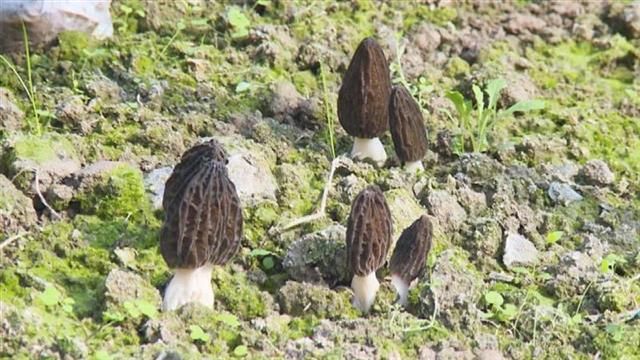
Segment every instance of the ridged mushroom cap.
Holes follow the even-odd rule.
[[[367,187],[358,194],[353,202],[348,222],[346,235],[347,251],[347,266],[353,275],[365,276],[379,269],[384,264],[390,246],[392,233],[392,221],[390,211],[381,189],[377,186],[373,185]]]
[[[182,193],[189,182],[189,177],[194,175],[196,170],[200,168],[205,163],[216,161],[225,164],[228,162],[226,153],[222,147],[214,138],[205,142],[196,145],[184,152],[179,163],[174,168],[165,185],[162,206],[166,210],[178,193]]]
[[[391,90],[391,83],[388,64],[382,49],[373,38],[366,38],[359,45],[344,76],[339,93],[337,110],[340,123],[349,135],[361,138],[374,138],[383,134],[388,128],[388,103]]]
[[[430,250],[432,245],[433,227],[428,217],[424,214],[403,231],[397,242],[389,264],[391,273],[399,275],[408,284],[418,277],[423,275],[425,268],[425,260]]]
[[[406,88],[402,85],[398,85],[393,87],[391,95],[389,110],[389,119],[390,129],[394,145],[395,151],[402,163],[417,161],[423,158],[427,150],[427,140],[423,117],[420,107]]]
[[[209,147],[208,149],[198,145],[199,149],[187,151],[169,179],[172,183],[172,188],[166,188],[164,201],[165,219],[160,236],[160,250],[167,264],[173,268],[196,268],[208,264],[220,265],[225,263],[238,251],[242,233],[243,221],[240,201],[234,185],[228,176],[225,164],[219,161],[221,148]]]

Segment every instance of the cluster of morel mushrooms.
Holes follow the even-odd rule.
[[[166,183],[163,199],[165,218],[160,237],[160,248],[165,261],[175,272],[164,293],[163,310],[174,310],[187,303],[194,302],[212,308],[214,300],[211,278],[212,266],[225,264],[238,251],[242,235],[243,222],[241,205],[233,182],[229,179],[225,165],[227,161],[225,151],[214,139],[197,145],[185,152]],[[366,38],[358,47],[345,74],[338,98],[338,111],[339,121],[348,134],[355,137],[351,154],[352,158],[363,159],[368,158],[378,163],[386,162],[386,153],[378,137],[390,127],[397,155],[405,167],[412,172],[423,168],[421,162],[427,147],[426,133],[420,108],[403,86],[391,86],[388,64],[381,48],[372,38]],[[366,314],[371,309],[379,285],[375,272],[384,265],[392,240],[392,221],[390,211],[382,192],[378,186],[372,184],[359,193],[353,201],[347,227],[347,267],[353,276],[351,286],[354,293],[353,305]],[[428,217],[423,215],[402,232],[389,263],[393,284],[398,294],[398,303],[406,305],[409,286],[425,270],[425,259],[431,247],[432,226]]]

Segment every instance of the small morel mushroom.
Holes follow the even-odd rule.
[[[382,163],[386,160],[387,156],[383,146],[378,137],[388,129],[388,110],[391,85],[388,63],[381,48],[373,38],[366,38],[359,45],[344,76],[338,98],[338,116],[341,124],[348,134],[354,137],[354,142],[351,153],[352,157],[360,159],[370,158],[378,163]]]
[[[393,86],[389,109],[389,121],[391,133],[396,153],[407,171],[414,172],[424,169],[421,160],[424,156],[427,150],[427,140],[425,127],[421,110],[419,106],[405,87],[401,85]]]
[[[390,261],[390,269],[392,277],[392,283],[398,294],[399,298],[398,302],[404,306],[407,304],[408,292],[411,282],[422,275],[425,270],[425,260],[431,248],[433,229],[431,222],[427,216],[423,215],[403,231],[397,242]]]
[[[375,272],[384,264],[391,243],[392,223],[390,211],[383,194],[379,187],[373,185],[367,187],[357,195],[353,202],[348,222],[346,235],[347,251],[347,267],[353,275],[351,287],[354,292],[354,306],[366,314],[374,302],[379,285]]]
[[[206,143],[197,145],[185,152],[166,183],[163,201],[165,219],[160,236],[160,250],[168,266],[175,269],[175,274],[166,288],[163,301],[163,310],[173,310],[191,301],[213,308],[214,295],[211,283],[211,272],[214,265],[224,265],[237,251],[240,244],[243,222],[240,202],[234,185],[228,177],[225,165],[226,155],[218,143],[213,140]]]

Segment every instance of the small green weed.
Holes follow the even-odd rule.
[[[484,91],[477,84],[472,86],[476,104],[475,111],[472,105],[472,101],[466,99],[459,91],[450,91],[446,93],[447,98],[453,103],[458,114],[457,121],[447,110],[442,110],[452,121],[457,122],[458,130],[454,142],[454,152],[458,155],[468,151],[475,152],[483,152],[489,150],[489,137],[498,122],[504,118],[518,112],[526,112],[543,109],[545,105],[544,101],[538,100],[531,100],[518,102],[505,110],[497,110],[497,104],[500,93],[506,86],[506,81],[502,79],[495,79],[488,82]],[[488,97],[485,103],[485,92]]]

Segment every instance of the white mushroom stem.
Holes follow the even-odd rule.
[[[351,157],[353,158],[362,160],[363,159],[369,158],[373,160],[378,164],[382,164],[386,161],[387,157],[384,147],[380,141],[377,137],[371,139],[354,137],[354,141],[351,153]]]
[[[391,281],[392,284],[395,288],[398,295],[398,303],[403,306],[407,306],[408,298],[409,284],[404,280],[397,274],[392,274]]]
[[[363,277],[355,275],[352,280],[351,287],[354,293],[353,305],[358,309],[364,313],[368,313],[375,300],[375,296],[380,286],[376,276],[375,271]]]
[[[414,173],[421,171],[424,171],[424,167],[421,161],[419,159],[418,161],[408,162],[405,163],[404,168],[407,172]]]
[[[188,303],[198,303],[209,308],[213,309],[214,298],[213,289],[211,283],[212,265],[206,265],[201,267],[193,269],[176,269],[175,274],[166,288],[163,301],[163,311],[169,311],[177,309]]]

